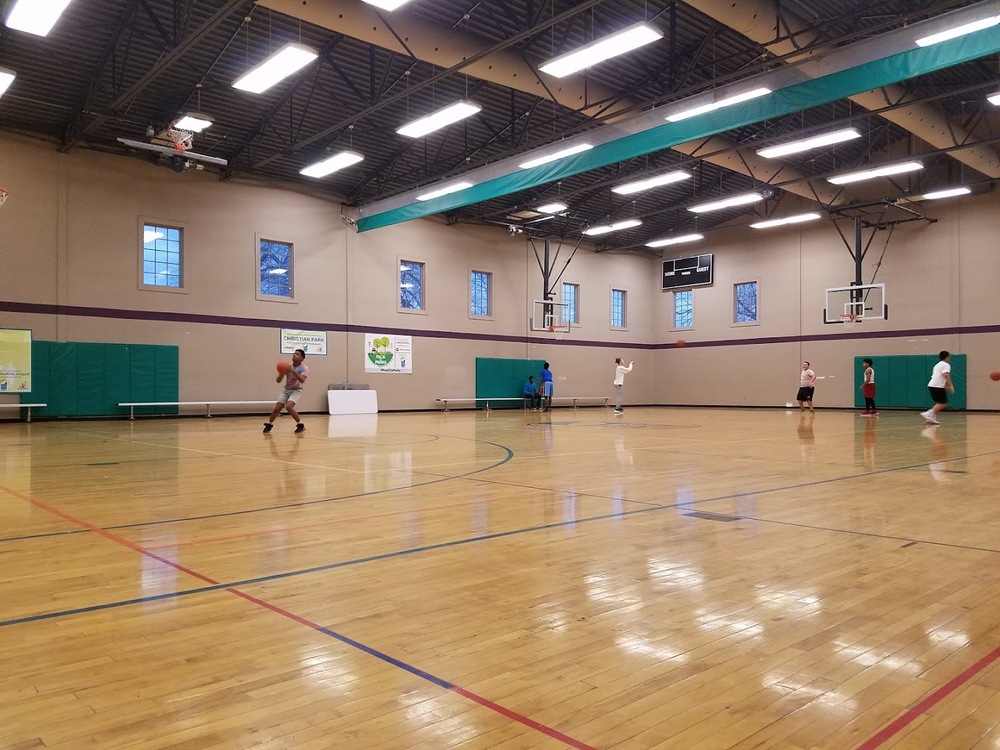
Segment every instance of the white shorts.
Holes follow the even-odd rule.
[[[286,404],[290,402],[297,403],[302,393],[302,388],[294,389],[284,388],[277,400],[278,403]]]

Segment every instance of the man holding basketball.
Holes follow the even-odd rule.
[[[615,358],[616,369],[613,384],[615,391],[616,404],[614,414],[619,415],[623,415],[623,386],[625,374],[631,372],[635,362],[630,362],[628,366],[624,366],[623,358]]]
[[[283,408],[291,415],[296,423],[295,432],[299,433],[304,431],[305,427],[295,407],[296,403],[300,400],[304,383],[308,377],[308,367],[303,364],[306,352],[302,349],[296,349],[292,358],[292,366],[283,372],[279,371],[276,382],[280,382],[285,377],[285,385],[272,411],[268,421],[264,423],[263,433],[267,434],[272,430],[274,422]]]

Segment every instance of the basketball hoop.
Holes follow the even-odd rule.
[[[850,313],[841,315],[841,322],[846,330],[852,330],[861,321],[855,313]]]
[[[0,207],[2,207],[6,201],[9,195],[9,193],[7,190],[0,188]]]

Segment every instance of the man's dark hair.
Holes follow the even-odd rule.
[[[533,381],[533,376],[528,376],[528,380],[531,381]]]
[[[939,354],[939,358],[940,360],[944,360],[950,356],[950,352],[946,350],[942,350]]]
[[[544,369],[548,369],[550,366],[550,364],[546,361],[543,366]]]
[[[295,350],[295,352],[301,354],[304,360],[306,353],[304,349],[299,348]]]
[[[871,359],[866,358],[864,359],[863,360],[863,364],[866,364],[870,366],[874,363],[873,362]]]

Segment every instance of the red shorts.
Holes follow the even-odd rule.
[[[863,384],[863,397],[873,399],[875,396],[875,384],[873,383]]]

